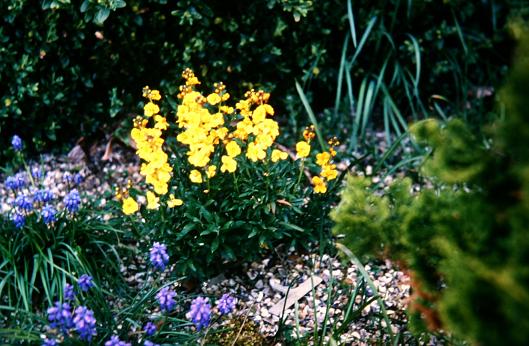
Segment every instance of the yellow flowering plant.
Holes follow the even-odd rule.
[[[143,94],[145,99],[144,114],[135,118],[131,135],[141,162],[140,173],[145,179],[143,203],[139,203],[127,194],[123,194],[123,213],[133,215],[139,211],[146,220],[144,228],[151,238],[161,238],[176,253],[177,267],[182,273],[203,276],[228,262],[240,259],[250,259],[282,242],[291,245],[304,245],[318,241],[325,243],[330,236],[328,225],[324,225],[331,204],[328,197],[329,183],[334,181],[338,174],[334,162],[336,141],[330,141],[330,150],[316,153],[312,145],[314,130],[309,127],[303,132],[303,138],[292,151],[278,144],[279,124],[274,118],[276,110],[269,104],[270,94],[261,90],[249,90],[241,100],[234,101],[223,83],[215,83],[212,93],[204,94],[199,91],[201,83],[191,70],[187,69],[182,74],[185,81],[177,97],[180,101],[174,113],[161,114],[159,103],[164,99],[159,91],[144,87]]]

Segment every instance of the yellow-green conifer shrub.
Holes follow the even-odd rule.
[[[529,37],[520,44],[517,61],[507,84],[500,93],[501,104],[505,107],[505,118],[491,126],[491,141],[486,146],[475,138],[462,121],[452,120],[445,124],[434,120],[422,121],[411,128],[417,141],[430,147],[433,153],[425,158],[422,173],[434,183],[435,188],[424,188],[418,193],[412,194],[408,180],[398,180],[388,192],[375,194],[370,184],[363,178],[350,177],[339,206],[332,215],[336,222],[335,233],[347,235],[343,241],[359,255],[389,257],[398,261],[411,273],[414,287],[414,300],[410,305],[410,313],[421,317],[430,328],[443,327],[456,336],[478,345],[525,345],[529,343],[529,104],[527,94],[529,79]]]

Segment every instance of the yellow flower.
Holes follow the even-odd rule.
[[[158,106],[152,102],[148,102],[144,107],[144,112],[145,116],[150,117],[155,114],[157,114],[160,110]]]
[[[158,101],[161,99],[161,95],[159,91],[157,90],[151,90],[149,94],[149,98],[153,100]]]
[[[206,174],[208,178],[211,178],[215,176],[216,174],[216,169],[217,169],[216,165],[212,165],[208,167],[207,166]]]
[[[232,114],[234,112],[234,108],[229,106],[222,106],[218,109],[222,112],[226,114]]]
[[[237,143],[238,142],[232,141],[230,141],[226,146],[226,151],[228,155],[229,156],[233,158],[237,156],[241,153],[241,149]]]
[[[197,170],[192,170],[190,173],[189,177],[191,181],[191,182],[196,183],[202,183],[202,177],[201,173]]]
[[[160,208],[159,207],[159,199],[153,192],[149,191],[148,191],[146,196],[147,198],[147,209],[151,209],[151,210]]]
[[[237,167],[237,163],[233,158],[229,156],[223,155],[221,159],[223,164],[222,165],[220,169],[222,173],[227,171],[231,173],[235,172]]]
[[[316,161],[317,165],[322,166],[326,165],[329,161],[331,157],[330,153],[326,152],[321,152],[323,153],[318,153],[316,156]]]
[[[310,146],[306,141],[301,141],[296,144],[296,150],[298,158],[304,158],[308,156],[310,152],[311,147]]]
[[[323,179],[318,176],[314,176],[312,180],[312,184],[314,185],[314,192],[317,193],[324,193],[328,190],[327,189],[326,185]]]
[[[176,197],[172,194],[170,194],[169,199],[167,203],[167,206],[170,208],[172,208],[176,206],[181,206],[183,203],[184,202],[180,199],[174,198]]]
[[[124,214],[129,215],[130,215],[138,211],[139,209],[139,207],[136,201],[131,197],[128,197],[123,200],[123,202],[122,209]]]
[[[276,162],[280,160],[283,160],[287,159],[288,155],[286,152],[276,149],[275,148],[272,152],[271,157],[272,162]]]
[[[336,169],[336,165],[332,164],[327,164],[322,167],[322,169],[321,176],[327,179],[328,180],[333,180],[337,178],[338,172]]]
[[[187,78],[186,85],[188,85],[189,86],[201,84],[197,77],[194,76],[192,77],[188,79]]]
[[[154,120],[155,118],[155,126],[154,126],[156,129],[165,130],[168,128],[168,124],[165,117],[159,115],[155,115]]]
[[[222,95],[222,101],[226,101],[230,98],[230,94],[226,92]]]
[[[215,105],[221,102],[221,97],[216,93],[212,93],[207,96],[207,102],[212,105]]]
[[[266,152],[262,149],[261,145],[252,142],[248,144],[246,156],[252,161],[255,162],[259,160],[263,160],[266,156]]]

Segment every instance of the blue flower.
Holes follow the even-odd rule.
[[[70,301],[74,300],[75,296],[74,288],[73,285],[67,283],[64,287],[63,290],[63,296],[65,301]]]
[[[40,180],[42,177],[42,171],[40,167],[34,167],[31,172],[34,179]]]
[[[25,225],[25,216],[22,214],[16,211],[11,215],[11,219],[14,223],[16,228],[20,229],[21,228]]]
[[[17,188],[20,189],[24,188],[27,185],[26,176],[24,172],[19,172],[21,173],[17,173],[14,177],[16,180]]]
[[[67,172],[63,174],[63,181],[67,183],[72,183],[73,181],[73,177],[71,173]]]
[[[160,244],[159,242],[155,242],[150,250],[150,261],[153,266],[157,269],[163,271],[168,262],[169,258],[168,254],[167,253],[167,248],[165,244]]]
[[[68,330],[73,327],[71,308],[68,303],[61,303],[57,301],[54,306],[47,309],[48,320],[50,323],[50,327],[59,329],[62,333],[66,334]]]
[[[145,340],[144,345],[145,346],[160,346],[160,345],[150,341],[149,340]]]
[[[162,311],[169,311],[173,309],[175,307],[176,303],[174,299],[176,295],[176,293],[172,290],[167,287],[163,287],[157,294],[156,297]]]
[[[223,296],[218,300],[216,304],[219,311],[222,315],[231,313],[235,308],[236,302],[234,297],[232,297],[228,294],[223,294]]]
[[[147,322],[143,328],[147,336],[151,336],[155,334],[157,329],[155,324],[151,322]]]
[[[82,174],[78,173],[76,174],[75,174],[73,179],[75,184],[79,185],[80,184],[84,181],[84,178]]]
[[[131,346],[131,343],[127,343],[123,341],[120,340],[118,336],[113,335],[108,341],[106,341],[104,345],[107,346]]]
[[[65,206],[66,210],[71,213],[76,213],[79,209],[79,207],[81,203],[80,195],[76,189],[75,189],[71,191],[65,196],[63,201]]]
[[[45,203],[52,201],[54,197],[53,193],[50,190],[46,189],[43,189],[35,191],[34,195],[34,199],[36,202]]]
[[[93,311],[84,306],[79,306],[75,311],[73,322],[75,326],[75,329],[79,335],[80,339],[86,341],[91,341],[92,337],[96,334],[96,321]]]
[[[22,140],[18,135],[14,135],[12,138],[11,142],[12,146],[15,151],[21,151],[23,146]]]
[[[5,186],[7,189],[14,190],[18,189],[18,183],[17,179],[13,176],[9,176],[5,181]]]
[[[45,224],[47,225],[56,221],[57,220],[56,216],[57,212],[52,206],[48,205],[47,205],[43,207],[41,211],[41,215]]]
[[[15,200],[15,204],[22,210],[28,212],[32,210],[33,208],[33,203],[32,199],[28,196],[24,195],[19,195]]]
[[[92,287],[94,286],[92,277],[86,274],[83,274],[78,280],[78,284],[82,291],[86,292],[87,291]]]
[[[42,344],[42,346],[55,346],[57,345],[57,341],[54,339],[50,339],[46,338],[46,340],[45,338]]]
[[[209,303],[207,298],[199,297],[193,300],[191,306],[190,311],[185,316],[192,321],[196,325],[197,330],[201,330],[203,327],[207,327],[209,325],[211,316],[211,307]]]

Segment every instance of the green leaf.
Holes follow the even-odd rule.
[[[110,9],[106,8],[101,8],[97,13],[94,19],[96,24],[103,24],[105,20],[109,17],[110,11]]]

